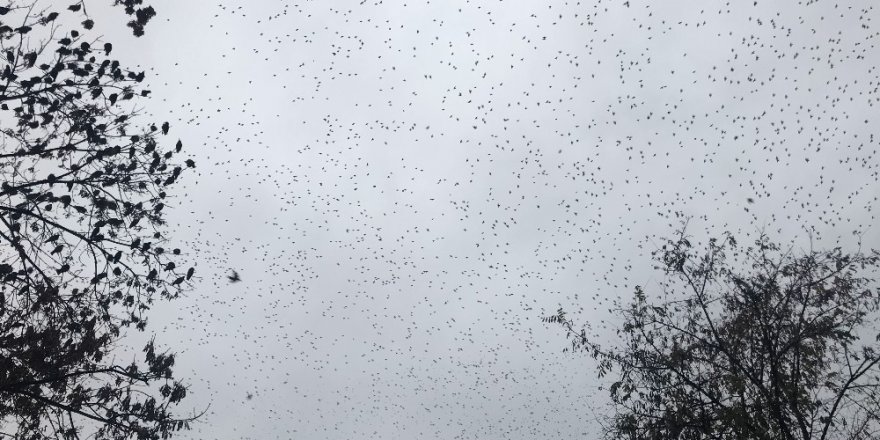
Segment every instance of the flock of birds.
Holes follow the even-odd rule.
[[[125,48],[147,69],[153,95],[144,105],[150,117],[169,121],[199,166],[180,183],[168,218],[175,238],[197,267],[197,285],[185,298],[155,306],[151,328],[158,342],[178,353],[178,373],[190,380],[189,408],[210,410],[183,438],[326,439],[368,438],[525,439],[595,437],[606,392],[585,355],[561,353],[567,343],[560,329],[540,322],[561,306],[599,338],[611,339],[617,319],[609,310],[629,298],[635,285],[656,286],[660,277],[650,255],[685,219],[698,241],[730,230],[744,242],[759,231],[804,249],[811,234],[817,246],[852,245],[856,229],[866,244],[878,243],[874,207],[880,194],[876,107],[880,85],[880,16],[872,1],[651,2],[646,0],[558,2],[368,0],[348,3],[226,0],[159,4],[145,38],[116,37],[114,47]]]

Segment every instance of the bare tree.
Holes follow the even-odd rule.
[[[613,411],[605,421],[605,434],[610,438],[643,439],[874,439],[880,434],[880,350],[877,343],[877,316],[880,294],[868,276],[878,267],[878,252],[848,254],[837,248],[828,251],[786,252],[763,235],[752,246],[742,249],[730,234],[710,241],[704,252],[696,251],[682,229],[677,239],[671,240],[654,255],[667,275],[662,301],[651,301],[641,287],[635,289],[635,298],[628,307],[617,310],[624,322],[618,330],[619,346],[603,346],[584,330],[578,331],[562,310],[545,320],[561,324],[572,338],[572,348],[586,350],[598,363],[598,375],[617,377],[609,388]]]

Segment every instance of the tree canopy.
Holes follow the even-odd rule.
[[[598,363],[598,375],[615,377],[609,388],[612,410],[604,425],[608,438],[645,439],[876,439],[880,425],[880,335],[876,334],[880,293],[871,282],[880,258],[877,251],[846,253],[840,247],[825,251],[784,249],[763,235],[750,246],[742,248],[731,234],[710,241],[704,250],[697,250],[683,231],[654,254],[668,278],[657,301],[639,286],[629,306],[617,310],[623,324],[618,328],[619,344],[601,344],[584,329],[579,331],[563,310],[544,320],[561,324],[572,338],[572,348],[588,351]]]
[[[176,298],[195,272],[182,266],[182,251],[170,245],[165,236],[164,214],[170,202],[169,191],[193,161],[177,162],[183,143],[165,140],[170,124],[137,124],[137,100],[151,93],[140,86],[146,74],[127,68],[111,57],[115,46],[89,35],[94,23],[84,15],[84,4],[79,2],[55,11],[37,5],[0,7],[0,129],[0,323],[0,427],[3,434],[23,439],[63,438],[144,439],[166,438],[186,426],[193,417],[177,418],[172,410],[186,395],[186,386],[173,376],[174,354],[159,350],[151,340],[138,360],[117,363],[112,351],[127,327],[144,331],[151,303],[160,298]],[[134,17],[132,28],[138,36],[154,11],[141,6],[141,0],[115,1]],[[60,22],[79,22],[74,28]]]

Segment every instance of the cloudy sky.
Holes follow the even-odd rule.
[[[176,240],[185,246],[201,277],[187,297],[155,308],[151,328],[160,343],[178,352],[178,375],[189,378],[192,390],[183,410],[210,408],[184,439],[544,439],[594,438],[606,393],[585,354],[563,353],[565,334],[540,320],[561,307],[600,335],[610,335],[617,321],[608,309],[643,284],[649,293],[663,275],[653,270],[650,253],[688,217],[690,233],[698,239],[730,230],[746,241],[762,230],[800,249],[816,246],[854,245],[853,230],[877,248],[877,184],[878,14],[871,1],[729,2],[639,1],[412,1],[152,0],[159,15],[139,40],[127,34],[120,11],[90,10],[121,60],[146,70],[154,95],[143,103],[145,120],[168,121],[198,165],[179,187],[169,219]],[[224,276],[238,270],[243,281],[231,285]]]

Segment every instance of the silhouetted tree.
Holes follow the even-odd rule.
[[[178,267],[181,250],[168,248],[163,233],[167,192],[187,166],[172,162],[183,147],[179,141],[170,149],[160,146],[159,137],[168,133],[168,123],[142,128],[132,125],[136,98],[150,93],[139,88],[145,73],[131,71],[110,57],[113,46],[87,35],[92,23],[86,19],[74,29],[59,25],[59,13],[81,20],[81,2],[57,12],[32,5],[0,7],[0,139],[0,317],[0,432],[21,439],[65,438],[142,439],[166,438],[189,422],[171,415],[173,407],[186,395],[186,388],[171,374],[175,355],[158,351],[151,341],[145,348],[142,359],[124,363],[114,361],[113,350],[125,328],[145,329],[149,306],[158,298],[175,298],[194,273]],[[139,1],[115,2],[134,9]]]
[[[612,439],[874,439],[880,427],[880,350],[876,324],[880,292],[870,286],[869,276],[878,266],[878,252],[846,254],[839,248],[821,252],[811,250],[797,255],[791,250],[784,251],[763,235],[750,247],[743,250],[729,234],[719,240],[711,240],[705,252],[695,251],[683,230],[677,239],[670,241],[655,255],[668,276],[663,284],[664,299],[652,302],[641,288],[636,288],[633,303],[618,311],[622,319],[619,346],[602,345],[585,330],[578,331],[562,310],[545,320],[562,324],[572,338],[573,348],[587,350],[598,362],[598,375],[617,377],[609,387],[613,411],[604,422],[605,434]]]

